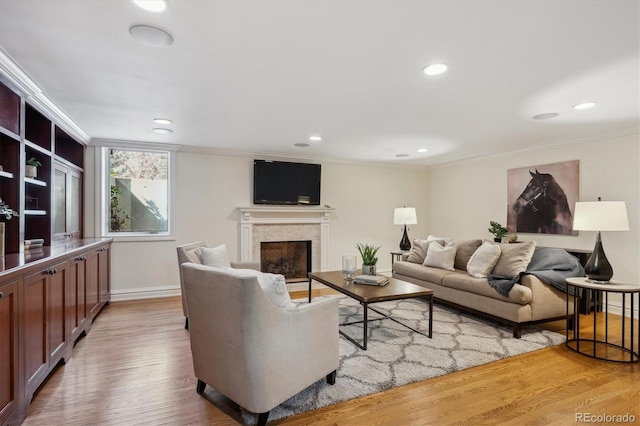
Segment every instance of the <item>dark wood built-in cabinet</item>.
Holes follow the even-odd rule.
[[[40,108],[0,78],[0,198],[20,215],[9,219],[0,214],[0,221],[4,223],[4,252],[0,254],[0,425],[19,425],[26,416],[33,395],[57,365],[70,358],[75,341],[90,329],[93,319],[110,299],[110,239],[85,239],[83,228],[83,197],[85,152],[86,146],[72,137]],[[33,157],[40,163],[36,176],[28,176],[26,162]]]
[[[0,268],[0,424],[19,424],[27,414],[29,404],[34,394],[57,365],[69,359],[75,342],[80,336],[89,331],[93,320],[110,299],[110,284],[109,269],[111,239],[79,239],[72,244],[45,247],[39,258],[26,262],[22,254],[4,255],[5,269]]]

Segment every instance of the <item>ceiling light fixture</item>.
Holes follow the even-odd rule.
[[[173,132],[173,130],[164,128],[153,128],[152,131],[159,134],[172,134]]]
[[[588,102],[580,103],[573,106],[574,109],[579,110],[589,109],[594,107],[596,106],[596,102],[590,101]]]
[[[428,149],[426,148],[421,148],[417,149],[417,152],[420,153],[424,153],[428,152]]]
[[[430,76],[433,76],[441,74],[448,70],[448,66],[445,64],[441,63],[437,63],[435,64],[431,64],[423,68],[423,73]]]
[[[322,137],[318,135],[312,135],[307,139],[312,142],[318,142],[322,141]]]
[[[557,113],[544,113],[533,116],[532,118],[536,120],[544,120],[554,118],[559,116],[559,114]]]
[[[129,31],[132,37],[141,43],[148,46],[155,47],[167,47],[172,45],[174,40],[172,36],[165,31],[155,27],[144,25],[135,25],[130,28]]]
[[[154,118],[153,121],[158,124],[162,124],[167,125],[172,124],[172,120],[164,118]]]
[[[162,12],[167,8],[167,0],[132,0],[136,5],[141,8],[148,11],[157,13]]]

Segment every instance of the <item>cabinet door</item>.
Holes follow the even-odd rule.
[[[68,314],[69,322],[69,327],[71,334],[71,341],[74,342],[82,333],[85,327],[87,318],[86,301],[85,274],[85,265],[86,255],[82,255],[76,257],[70,261],[69,270],[67,276],[69,280],[68,288],[69,288]]]
[[[103,247],[98,249],[98,255],[99,263],[98,267],[99,287],[99,299],[101,303],[109,303],[110,295],[110,281],[109,248]]]
[[[67,238],[77,238],[81,237],[82,231],[82,173],[58,162],[54,163],[54,188],[53,207],[52,211],[53,217],[53,227],[52,232],[54,241]]]
[[[56,364],[64,354],[70,335],[68,332],[67,319],[67,286],[69,282],[67,278],[67,262],[64,262],[47,269],[44,273],[48,275],[47,286],[48,293],[47,308],[48,334],[47,332],[48,364]]]
[[[85,272],[86,280],[85,284],[86,288],[86,308],[89,318],[92,320],[99,311],[101,307],[99,297],[100,293],[99,288],[99,261],[98,257],[99,251],[93,250],[87,254],[86,261],[86,270]]]
[[[18,282],[14,281],[7,284],[0,285],[0,425],[4,423],[16,408],[17,404],[19,389],[19,371],[18,348],[19,344],[18,335]]]
[[[47,364],[47,348],[46,344],[47,330],[47,318],[46,314],[47,296],[47,280],[48,276],[43,271],[35,274],[29,275],[24,277],[23,285],[24,305],[24,337],[25,377],[27,385],[27,393],[32,394],[46,374]]]

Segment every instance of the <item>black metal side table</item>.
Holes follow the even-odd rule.
[[[401,260],[403,254],[409,253],[410,251],[397,250],[395,251],[391,251],[392,262],[392,266],[395,261],[397,261]]]
[[[583,355],[602,360],[630,363],[638,363],[640,356],[637,347],[640,343],[640,328],[635,323],[635,299],[640,292],[640,286],[613,280],[608,283],[593,283],[588,281],[586,277],[576,277],[566,279],[568,295],[573,287],[573,313],[574,323],[573,330],[569,330],[569,321],[567,325],[565,345],[570,349]],[[591,333],[584,331],[581,337],[579,306],[579,294],[586,291],[600,292],[604,297],[602,301],[602,315],[604,315],[604,329],[598,334],[598,324],[596,311],[593,314],[593,323]],[[619,336],[609,336],[609,310],[608,299],[609,293],[617,293],[621,295],[622,305],[621,332]],[[624,317],[627,310],[627,296],[630,300],[629,312],[631,317]],[[569,318],[569,303],[571,296],[567,296],[567,318]],[[626,318],[630,320],[627,325]]]

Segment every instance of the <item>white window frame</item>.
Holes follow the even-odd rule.
[[[176,240],[173,236],[173,206],[175,155],[178,147],[171,145],[133,143],[129,144],[116,141],[105,141],[96,146],[96,192],[99,196],[96,201],[96,229],[102,238],[112,238],[116,241],[161,241]],[[110,186],[109,153],[110,149],[128,150],[141,152],[164,153],[168,154],[168,181],[167,198],[168,208],[167,231],[155,233],[147,232],[110,232],[109,228],[110,220]]]

